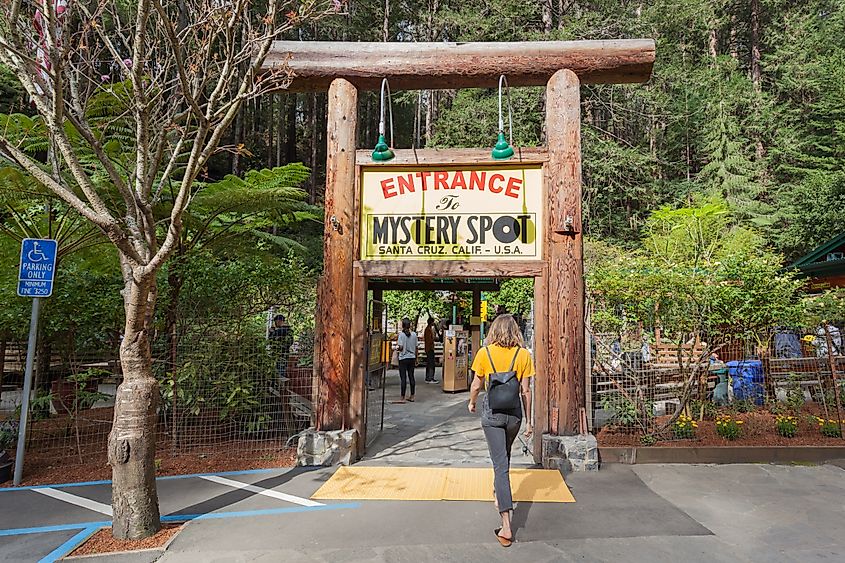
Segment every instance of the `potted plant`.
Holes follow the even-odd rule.
[[[12,477],[13,467],[13,462],[8,452],[15,440],[16,436],[13,423],[6,421],[0,425],[0,483],[4,483]]]

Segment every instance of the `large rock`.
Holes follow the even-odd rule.
[[[312,428],[300,434],[297,447],[297,458],[296,462],[298,466],[321,466],[350,465],[356,460],[358,447],[358,430],[334,431],[317,431]]]
[[[577,471],[595,471],[599,469],[598,448],[596,438],[590,434],[586,434],[570,436],[556,436],[545,434],[542,438],[542,456],[543,466],[548,469],[558,469],[566,473]]]

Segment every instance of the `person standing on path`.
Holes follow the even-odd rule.
[[[402,331],[399,333],[396,348],[398,350],[400,385],[401,401],[405,402],[407,383],[410,383],[410,394],[407,400],[411,402],[415,401],[415,378],[414,373],[416,362],[417,349],[418,341],[417,334],[410,329],[411,323],[407,317],[402,320]]]
[[[502,521],[501,527],[495,530],[496,538],[502,546],[509,547],[513,541],[513,532],[511,527],[513,504],[509,473],[511,449],[522,423],[523,415],[531,416],[531,400],[530,379],[535,373],[532,357],[524,347],[524,342],[517,323],[511,315],[504,314],[496,317],[490,328],[485,346],[476,356],[472,366],[475,376],[471,387],[468,408],[471,413],[476,413],[476,401],[483,386],[487,389],[481,404],[481,422],[494,470],[494,502]],[[526,439],[532,435],[533,428],[529,418],[524,433]],[[509,365],[508,371],[500,371]]]
[[[435,361],[435,340],[437,339],[435,321],[433,317],[429,316],[424,334],[424,342],[426,357],[426,374],[425,381],[428,383],[437,383],[435,376]]]

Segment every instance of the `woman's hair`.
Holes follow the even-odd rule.
[[[406,336],[410,336],[410,332],[411,323],[409,319],[407,318],[403,318],[402,321],[402,329]]]
[[[490,328],[485,342],[489,345],[491,344],[506,348],[523,347],[524,341],[518,325],[512,315],[504,314],[496,317]]]

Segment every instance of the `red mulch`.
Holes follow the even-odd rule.
[[[156,474],[160,476],[271,468],[290,467],[295,465],[296,448],[287,448],[277,451],[245,451],[242,447],[227,449],[226,443],[217,446],[220,451],[212,454],[188,454],[174,455],[169,452],[168,444],[162,443],[156,457],[158,468]],[[52,454],[27,453],[22,485],[26,486],[104,480],[111,480],[111,468],[107,463],[105,453],[84,456],[87,462],[79,465],[74,454],[65,464],[60,463],[65,457]],[[4,487],[12,487],[12,480],[0,485]]]
[[[180,531],[182,524],[165,524],[160,531],[150,537],[139,540],[120,540],[112,537],[111,528],[105,528],[101,529],[73,551],[69,556],[80,556],[119,552],[147,549],[161,548]]]
[[[845,438],[832,438],[821,435],[814,415],[823,415],[817,405],[807,405],[804,410],[798,417],[798,434],[792,438],[783,437],[777,434],[775,424],[776,415],[763,408],[747,413],[733,413],[734,418],[743,421],[742,434],[738,439],[731,441],[721,437],[717,434],[714,420],[705,419],[698,422],[699,426],[694,439],[667,439],[656,442],[653,446],[670,447],[732,446],[845,446]],[[624,432],[606,425],[596,434],[599,447],[628,447],[635,446],[642,447],[641,432]],[[671,417],[663,416],[656,419],[658,428]],[[831,418],[836,418],[835,409],[831,413]],[[728,414],[730,411],[720,411],[720,414]],[[698,419],[696,412],[693,418]]]

